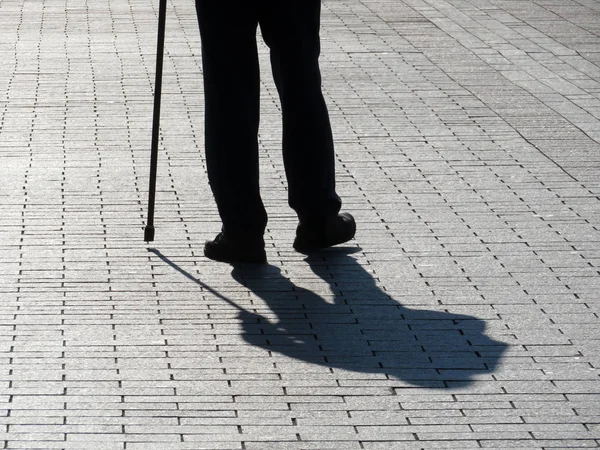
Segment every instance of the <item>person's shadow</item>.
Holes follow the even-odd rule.
[[[422,309],[408,309],[378,287],[372,275],[342,248],[305,259],[315,274],[328,283],[331,293],[321,296],[310,290],[297,286],[275,266],[242,265],[233,268],[232,277],[265,302],[253,311],[246,310],[182,269],[156,250],[150,250],[169,265],[239,309],[244,341],[254,346],[298,360],[340,371],[347,371],[380,375],[377,379],[399,380],[410,385],[432,388],[454,388],[467,386],[477,378],[489,380],[507,345],[484,335],[485,323],[476,317]],[[332,275],[331,268],[335,268],[337,273]]]

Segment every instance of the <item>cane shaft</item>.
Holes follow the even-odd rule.
[[[155,77],[153,118],[152,128],[151,153],[149,186],[148,205],[148,216],[144,239],[149,242],[154,240],[154,215],[156,191],[158,152],[160,121],[160,117],[162,86],[162,79],[164,52],[164,48],[167,0],[160,0],[159,7],[159,15],[157,45],[156,66]]]

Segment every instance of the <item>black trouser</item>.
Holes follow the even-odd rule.
[[[223,224],[223,230],[231,234],[262,234],[268,220],[259,192],[258,138],[260,86],[256,34],[258,23],[270,53],[272,71],[281,101],[283,120],[283,156],[289,191],[289,204],[301,218],[338,214],[342,203],[335,190],[334,148],[329,118],[321,87],[321,78],[318,62],[319,52],[320,0],[195,0],[201,35],[205,93],[205,148],[209,180]]]

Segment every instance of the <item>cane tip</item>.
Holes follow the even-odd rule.
[[[151,242],[154,240],[155,230],[153,226],[147,226],[145,227],[144,236],[144,240],[147,242]]]

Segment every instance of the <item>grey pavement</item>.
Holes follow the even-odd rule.
[[[221,227],[204,172],[201,52],[193,0],[169,0],[155,242],[144,243],[158,1],[151,0],[0,0],[0,447],[8,449],[228,449],[552,449],[600,447],[600,233],[600,1],[594,0],[326,0],[323,4],[322,37],[323,81],[335,133],[339,192],[360,225],[355,239],[345,246],[307,258],[291,250],[297,218],[287,206],[285,178],[280,153],[280,120],[277,94],[269,72],[267,47],[260,41],[263,80],[260,143],[263,193],[270,217],[267,235],[269,266],[234,268],[204,259],[201,247]]]

